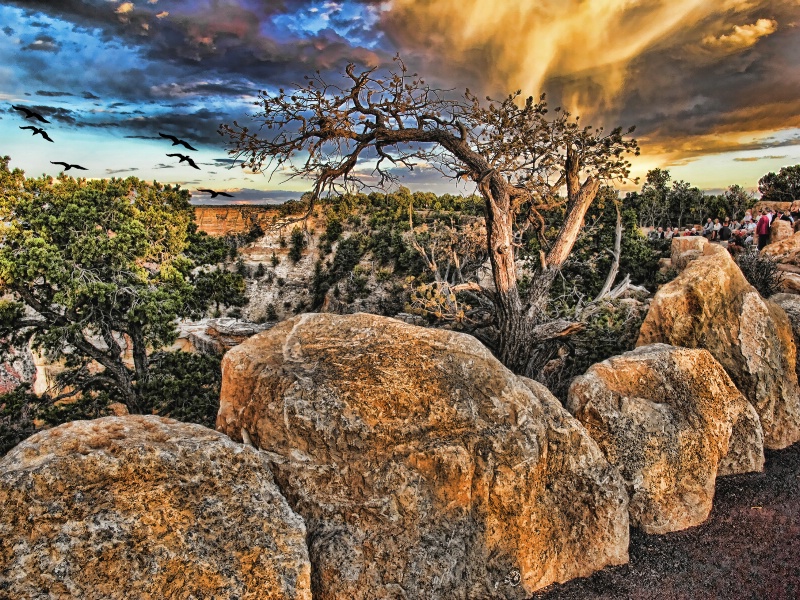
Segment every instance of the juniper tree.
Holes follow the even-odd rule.
[[[87,390],[111,390],[135,412],[145,409],[141,396],[150,379],[150,354],[175,342],[177,318],[202,315],[215,295],[206,274],[191,275],[203,256],[212,262],[220,257],[204,238],[202,248],[189,248],[194,235],[193,214],[188,192],[172,186],[144,182],[135,178],[102,180],[74,179],[68,176],[27,178],[20,169],[9,170],[9,157],[0,158],[0,339],[4,347],[29,341],[52,361],[63,360],[67,369],[61,381],[64,396]],[[227,278],[223,303],[241,303],[243,287]],[[202,294],[195,286],[196,277],[203,283]]]
[[[457,99],[431,86],[396,58],[397,68],[385,72],[348,65],[340,81],[330,82],[319,71],[291,89],[274,92],[260,91],[255,131],[234,121],[219,128],[230,144],[230,153],[249,169],[274,173],[279,170],[293,177],[314,181],[309,206],[325,195],[343,193],[355,185],[386,185],[394,183],[400,171],[428,164],[448,177],[473,181],[484,201],[487,248],[492,268],[494,290],[480,289],[473,282],[469,287],[491,299],[494,307],[498,339],[495,351],[502,362],[517,372],[528,372],[529,347],[542,335],[548,294],[559,268],[568,257],[586,214],[602,183],[629,177],[628,153],[638,153],[638,144],[619,128],[609,132],[584,126],[564,110],[549,111],[544,97],[523,99],[519,91],[501,100],[481,100],[469,91]],[[536,276],[521,294],[517,264],[520,230],[534,228],[544,236],[543,211],[559,208],[564,212],[556,235],[549,239],[538,257]]]

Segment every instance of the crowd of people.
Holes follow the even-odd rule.
[[[800,204],[792,206],[792,211],[784,211],[780,209],[762,208],[759,215],[754,216],[751,210],[746,211],[744,217],[740,220],[730,218],[718,219],[707,218],[705,224],[701,225],[688,226],[682,229],[675,227],[650,227],[648,233],[649,239],[671,239],[675,237],[694,236],[702,236],[713,242],[718,242],[727,247],[733,246],[744,247],[756,243],[759,250],[767,244],[771,227],[774,222],[778,220],[788,221],[795,230],[800,226]]]

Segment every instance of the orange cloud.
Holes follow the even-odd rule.
[[[778,27],[777,21],[770,19],[761,18],[752,24],[740,26],[735,26],[732,33],[721,35],[717,37],[713,36],[707,36],[703,41],[704,45],[710,48],[720,50],[726,52],[735,52],[753,46],[758,42],[760,38],[770,35],[776,31]]]

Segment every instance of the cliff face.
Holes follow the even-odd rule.
[[[195,216],[199,230],[213,236],[222,236],[228,234],[247,233],[256,223],[265,228],[278,214],[276,207],[254,206],[241,205],[243,206],[194,206]]]

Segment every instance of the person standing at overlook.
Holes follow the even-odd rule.
[[[756,233],[758,237],[758,247],[759,251],[765,247],[768,241],[771,219],[766,209],[762,209],[761,213],[762,213],[756,225]]]

